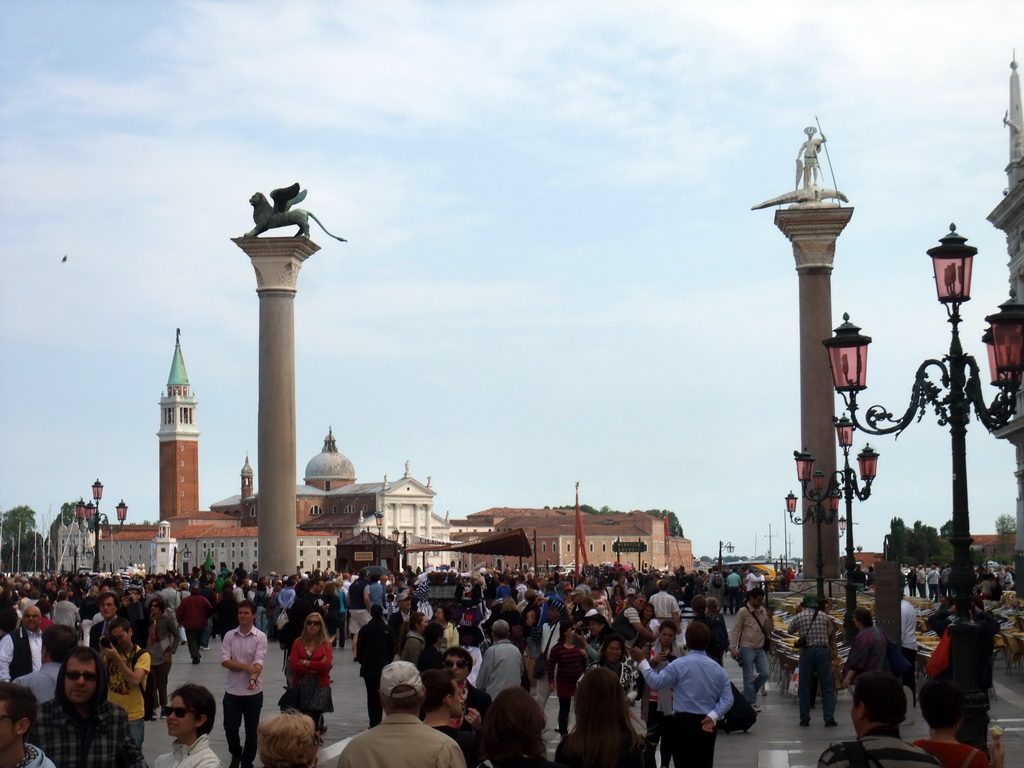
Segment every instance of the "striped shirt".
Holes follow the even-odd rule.
[[[871,731],[859,740],[868,756],[867,763],[875,768],[941,768],[942,764],[939,759],[923,750],[901,740],[898,728],[881,727]],[[841,742],[830,747],[823,752],[818,761],[818,768],[848,768],[851,764],[851,757],[847,746],[848,742]]]

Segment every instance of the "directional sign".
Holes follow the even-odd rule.
[[[612,549],[615,554],[628,553],[643,553],[647,551],[647,547],[646,543],[639,541],[633,542],[629,541],[625,542],[619,541],[613,542]]]

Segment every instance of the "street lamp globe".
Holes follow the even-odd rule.
[[[103,485],[98,478],[92,486],[93,499],[97,502],[102,499],[102,495],[104,486]]]
[[[806,448],[802,451],[795,451],[794,456],[797,466],[798,480],[803,483],[811,480],[812,476],[813,467],[815,460]]]
[[[998,312],[985,318],[991,327],[992,342],[987,346],[992,377],[992,382],[998,386],[1008,386],[1016,388],[1024,371],[1024,305],[1018,302],[1015,295],[1011,295],[1007,301],[1000,305]]]
[[[798,497],[791,491],[785,498],[786,511],[791,514],[795,513],[797,508]]]
[[[871,338],[860,333],[861,328],[849,322],[849,314],[844,314],[844,322],[834,330],[834,336],[822,341],[828,352],[830,366],[832,373],[834,387],[837,392],[857,392],[866,388],[867,363],[868,346],[871,342]]]
[[[126,504],[122,499],[115,509],[116,509],[118,519],[121,524],[125,522],[127,514],[128,508]]]
[[[850,447],[853,442],[854,425],[845,413],[843,416],[836,421],[835,426],[838,444],[842,447]]]
[[[952,303],[959,304],[970,300],[970,294],[973,258],[977,253],[977,248],[966,245],[966,239],[955,232],[955,224],[950,224],[950,232],[939,241],[941,245],[928,249],[927,253],[932,259],[936,287],[938,299],[941,303]]]
[[[870,445],[866,444],[864,449],[859,453],[857,458],[859,467],[859,472],[861,477],[866,480],[872,480],[876,477],[879,454],[872,449]]]

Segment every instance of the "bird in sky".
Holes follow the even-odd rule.
[[[64,255],[61,261],[63,263],[67,262],[68,258],[68,256],[66,255]]]

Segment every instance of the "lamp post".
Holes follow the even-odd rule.
[[[391,534],[391,538],[396,557],[396,564],[399,571],[402,570],[402,566],[400,554],[398,549],[399,545],[398,545],[400,534],[400,532],[397,527],[392,529]]]
[[[960,304],[969,300],[973,258],[977,251],[951,225],[949,233],[927,252],[932,259],[938,301],[945,305],[951,329],[950,349],[941,359],[926,359],[918,368],[907,412],[898,418],[880,405],[871,405],[859,420],[857,394],[866,388],[867,347],[872,341],[844,316],[844,323],[835,330],[835,335],[823,342],[828,351],[835,390],[843,397],[855,427],[871,435],[900,434],[913,420],[922,418],[929,404],[935,409],[940,427],[948,425],[951,437],[952,478],[953,568],[951,579],[955,594],[956,617],[949,629],[954,678],[965,691],[966,711],[958,739],[982,750],[986,746],[987,696],[979,687],[977,650],[979,629],[971,615],[972,571],[970,561],[971,544],[966,455],[966,429],[972,411],[989,432],[1005,426],[1015,414],[1017,392],[1024,369],[1024,308],[1013,296],[985,320],[991,325],[991,335],[983,338],[988,348],[992,385],[999,389],[990,406],[986,404],[982,390],[982,377],[975,359],[964,352],[959,338]],[[938,375],[938,383],[928,378],[932,368]]]
[[[98,478],[92,486],[93,501],[86,504],[81,497],[76,506],[76,517],[80,529],[84,532],[92,532],[94,538],[93,549],[93,572],[98,573],[100,565],[99,558],[99,534],[101,525],[106,525],[109,532],[110,522],[106,515],[99,512],[99,506],[103,493],[103,485]],[[128,508],[123,499],[115,507],[120,526],[123,527],[126,517]]]
[[[188,571],[187,566],[191,562],[192,554],[187,544],[186,543],[181,552],[182,562],[182,572],[187,575]]]
[[[375,513],[375,521],[378,528],[377,545],[377,564],[380,565],[381,557],[381,549],[382,531],[384,516],[383,512],[378,509]]]
[[[862,502],[870,497],[872,483],[876,475],[879,454],[868,445],[858,454],[857,459],[860,479],[864,481],[863,489],[859,484],[857,474],[850,465],[849,455],[853,440],[854,425],[845,414],[835,421],[837,440],[843,452],[843,468],[836,472],[837,479],[842,479],[839,488],[845,502],[845,516],[839,519],[841,533],[845,533],[846,541],[846,571],[844,629],[847,642],[852,644],[857,632],[854,622],[857,587],[854,577],[856,566],[854,554],[853,527],[853,502],[854,498]]]
[[[801,483],[803,498],[811,503],[805,510],[802,516],[797,514],[798,497],[791,491],[785,498],[786,510],[793,524],[802,525],[805,521],[813,523],[816,527],[816,592],[819,602],[824,596],[824,567],[822,533],[822,525],[835,522],[840,496],[837,488],[831,478],[826,482],[826,475],[820,470],[813,470],[815,459],[807,450],[793,452],[797,465],[798,478]]]
[[[721,540],[719,543],[718,566],[720,572],[722,571],[723,565],[723,546],[730,555],[735,550],[735,546],[730,542],[723,543]]]

